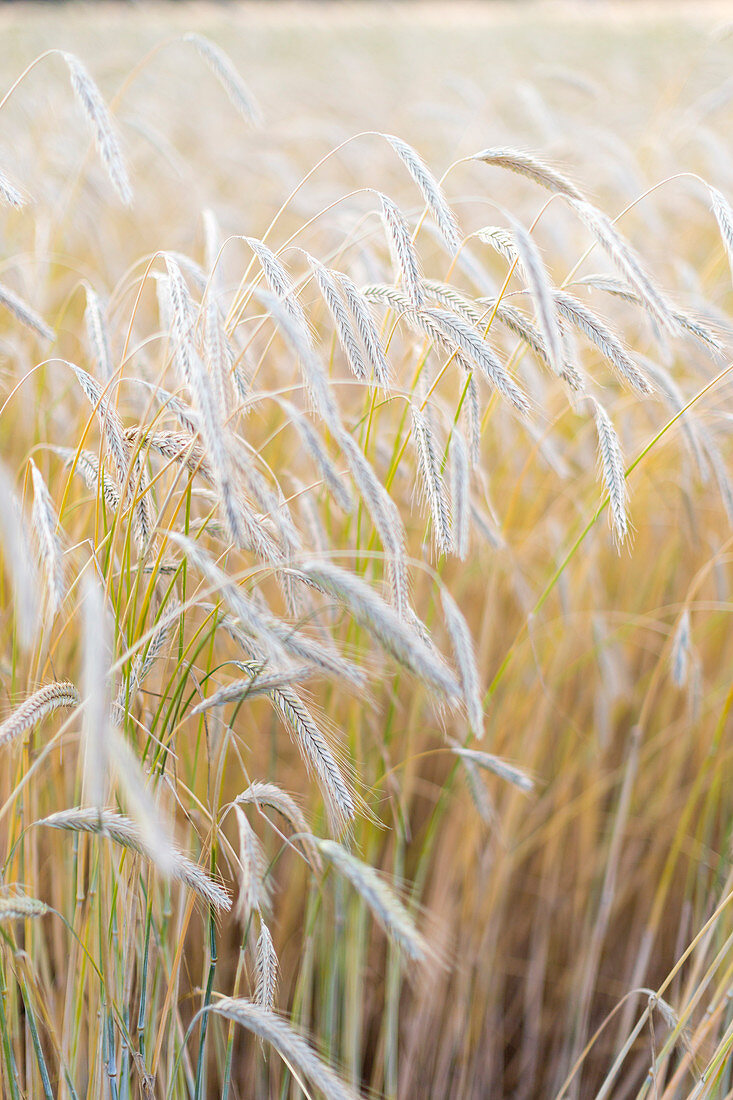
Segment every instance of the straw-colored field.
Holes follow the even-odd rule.
[[[733,1097],[733,783],[732,483],[733,39],[725,6],[334,5],[118,6],[7,6],[0,13],[0,716],[0,1092],[4,1098],[345,1098],[708,1100]]]

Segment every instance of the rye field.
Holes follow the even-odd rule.
[[[2,6],[0,41],[0,1094],[10,1100],[260,1100],[385,1098],[389,1100],[723,1100],[733,1095],[733,11],[725,5],[337,4],[109,4]]]

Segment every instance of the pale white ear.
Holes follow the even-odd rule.
[[[121,201],[127,206],[131,205],[133,196],[126,164],[113,120],[108,108],[98,88],[85,67],[74,54],[62,51],[62,55],[68,67],[73,89],[91,127],[98,152],[113,185]]]
[[[5,561],[5,567],[12,583],[12,606],[18,638],[22,649],[29,650],[37,637],[40,624],[40,604],[39,595],[42,589],[28,532],[21,508],[5,468],[0,463],[0,543]]]

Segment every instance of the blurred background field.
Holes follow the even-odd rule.
[[[432,705],[427,689],[378,652],[348,619],[314,610],[313,618],[369,676],[368,691],[317,682],[310,697],[364,800],[347,841],[396,888],[436,956],[417,966],[373,923],[361,896],[333,872],[319,876],[253,811],[248,816],[265,849],[273,896],[267,918],[281,966],[276,1004],[356,1089],[393,1098],[720,1098],[733,1096],[732,768],[733,520],[730,359],[731,266],[703,179],[733,199],[733,8],[721,4],[187,4],[9,5],[0,9],[0,93],[45,49],[71,50],[88,67],[116,118],[135,196],[129,209],[117,202],[57,54],[38,64],[0,110],[0,167],[34,200],[21,210],[2,209],[0,275],[55,331],[51,350],[5,309],[0,315],[1,458],[30,516],[29,456],[39,465],[60,518],[71,588],[62,609],[30,654],[19,653],[7,582],[3,591],[2,714],[48,680],[79,680],[84,645],[76,579],[99,546],[97,568],[114,610],[117,658],[154,624],[153,578],[172,600],[163,566],[182,557],[176,543],[147,565],[122,535],[108,540],[111,518],[53,447],[103,449],[91,409],[62,359],[99,374],[83,317],[87,283],[102,297],[119,387],[114,402],[128,430],[153,415],[134,379],[176,387],[169,370],[170,335],[152,275],[166,273],[162,252],[190,258],[182,269],[198,304],[197,268],[209,274],[204,210],[212,210],[221,235],[261,237],[286,201],[268,244],[276,251],[290,240],[362,287],[396,283],[371,187],[392,197],[415,231],[425,202],[389,143],[373,132],[348,143],[298,186],[319,160],[359,131],[394,133],[417,148],[435,175],[488,146],[523,149],[561,169],[607,214],[617,223],[674,304],[718,335],[718,352],[686,332],[664,341],[640,305],[573,280],[614,270],[566,203],[524,176],[474,161],[454,165],[442,185],[465,235],[517,219],[531,229],[551,277],[603,317],[656,385],[649,398],[620,383],[596,344],[576,334],[577,361],[616,426],[628,473],[630,537],[618,547],[606,514],[593,415],[509,330],[493,326],[491,341],[533,399],[536,415],[526,425],[482,382],[480,463],[471,475],[471,543],[466,559],[437,553],[405,421],[407,405],[433,397],[439,452],[448,454],[464,383],[451,359],[371,295],[395,381],[395,400],[350,379],[331,319],[296,247],[283,250],[346,422],[398,506],[406,531],[412,600],[443,654],[452,649],[437,591],[446,584],[473,634],[485,708],[484,740],[471,739],[465,717]],[[255,928],[189,903],[185,891],[103,841],[30,825],[80,802],[79,720],[41,761],[57,717],[2,751],[0,850],[5,878],[63,914],[79,940],[52,914],[9,927],[3,949],[3,1095],[44,1096],[46,1063],[54,1096],[302,1096],[284,1063],[220,1019],[184,1034],[205,998],[255,993]],[[235,895],[241,882],[234,815],[220,812],[256,778],[297,794],[317,835],[329,835],[324,802],[281,721],[265,700],[193,717],[189,707],[230,675],[236,652],[208,611],[193,609],[121,724],[182,844]],[[293,352],[254,296],[227,335],[243,354],[259,403],[247,416],[232,412],[232,429],[291,504],[304,542],[294,561],[321,552],[382,588],[381,546],[365,510],[347,517],[333,507],[276,394],[306,408]],[[414,237],[426,278],[450,283],[472,303],[502,294],[511,263],[474,235],[452,261],[428,217]],[[199,518],[210,555],[285,616],[276,584],[250,553],[231,550],[185,482],[172,486],[159,531]],[[248,127],[185,32],[198,32],[227,51],[262,112],[262,126]],[[224,248],[216,282],[228,318],[252,255],[239,240]],[[457,741],[520,768],[529,783],[458,763]],[[175,753],[172,777],[145,758],[151,733]],[[506,293],[532,317],[535,306],[515,272]],[[348,481],[343,455],[326,432],[333,462]],[[192,594],[192,564],[171,592]]]

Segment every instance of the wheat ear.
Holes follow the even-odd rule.
[[[44,340],[52,343],[55,338],[54,332],[38,313],[8,287],[0,283],[0,303],[6,308],[24,325],[35,332]]]
[[[179,366],[182,379],[187,386],[198,414],[205,451],[210,460],[221,502],[224,516],[232,538],[239,546],[245,543],[245,528],[237,501],[233,468],[227,435],[224,426],[218,392],[211,380],[192,341],[193,310],[181,272],[174,260],[167,256],[166,260],[174,312],[177,347],[176,361]]]
[[[623,459],[618,438],[610,418],[602,405],[593,398],[589,398],[592,404],[598,437],[599,455],[603,477],[609,496],[611,515],[615,532],[619,543],[623,542],[628,532],[626,505],[627,494]]]
[[[622,274],[637,292],[644,306],[661,327],[674,335],[678,332],[679,325],[674,315],[674,311],[661,291],[646,272],[634,251],[622,237],[609,219],[590,203],[573,201],[570,202],[582,221]]]
[[[272,689],[271,698],[295,735],[301,755],[309,769],[315,774],[324,797],[334,832],[339,832],[354,819],[356,811],[355,799],[325,737],[302,699],[290,687]]]
[[[125,848],[134,852],[155,863],[155,855],[146,843],[137,825],[129,818],[106,809],[100,811],[77,807],[55,813],[35,823],[71,832],[83,832],[102,835]],[[205,902],[218,910],[228,911],[232,905],[228,893],[193,861],[175,848],[175,861],[170,877],[188,886]]]
[[[411,405],[411,413],[414,437],[417,448],[419,469],[421,474],[425,493],[429,502],[432,519],[433,534],[438,554],[450,553],[452,546],[450,507],[438,458],[436,454],[432,430],[427,417],[417,406]]]
[[[611,364],[622,379],[643,395],[648,395],[653,392],[653,387],[648,379],[633,360],[618,338],[601,319],[579,300],[561,290],[556,290],[555,301],[559,313],[565,317],[590,339]]]
[[[360,578],[328,562],[307,560],[301,567],[304,573],[328,593],[345,604],[351,613],[399,663],[403,664],[424,681],[452,700],[460,697],[460,689],[453,675],[441,660],[394,610],[380,598],[368,584]]]
[[[356,1093],[337,1077],[334,1071],[321,1060],[304,1038],[279,1016],[263,1007],[249,1000],[224,997],[207,1006],[207,1010],[239,1024],[275,1048],[287,1064],[291,1063],[313,1082],[327,1100],[358,1100]]]
[[[232,681],[198,703],[191,711],[192,716],[229,703],[240,703],[250,698],[255,698],[264,694],[269,694],[276,689],[282,689],[302,682],[313,675],[313,666],[309,665],[285,669],[267,674],[261,673],[261,666],[253,664],[249,666],[252,671],[248,678]]]
[[[446,589],[441,587],[441,602],[457,666],[470,726],[475,736],[480,739],[483,735],[483,706],[478,669],[473,643],[468,625],[458,606]]]
[[[372,866],[361,861],[341,845],[329,840],[315,839],[319,850],[354,887],[393,941],[408,958],[417,961],[424,960],[429,954],[426,942],[416,928],[413,919],[396,895],[387,885]]]
[[[551,366],[557,375],[562,375],[564,367],[563,346],[550,279],[536,244],[528,232],[519,223],[513,222],[512,229],[515,242],[536,311],[540,329]]]
[[[269,928],[260,915],[260,933],[257,941],[255,966],[256,980],[255,1003],[267,1011],[272,1011],[274,1006],[278,975],[278,960]]]
[[[238,894],[234,912],[242,927],[246,928],[253,912],[267,904],[267,890],[265,880],[267,865],[264,852],[259,840],[240,807],[235,804],[235,808],[239,838],[239,857]]]
[[[691,646],[690,631],[690,616],[689,609],[685,608],[680,618],[674,634],[671,657],[672,675],[673,683],[678,687],[683,687],[687,680]]]
[[[492,754],[459,746],[454,746],[452,751],[465,760],[473,763],[479,767],[490,771],[525,793],[531,792],[534,788],[534,780],[526,772],[503,759]]]
[[[262,113],[259,105],[246,85],[228,55],[217,45],[208,38],[198,33],[190,32],[183,36],[184,41],[193,44],[221,85],[232,103],[249,124],[256,127],[262,125]]]
[[[457,253],[460,247],[462,236],[456,217],[450,208],[439,184],[423,160],[412,146],[394,135],[386,134],[384,136],[400,158],[422,193],[424,199],[439,229],[453,256]]]
[[[82,478],[88,488],[96,493],[100,487],[104,501],[109,509],[114,512],[118,509],[120,502],[120,496],[110,476],[106,476],[102,473],[100,483],[100,469],[97,456],[90,451],[59,447],[52,447],[53,452],[63,458],[65,468],[73,465],[75,473]]]
[[[572,181],[563,174],[530,154],[519,150],[506,148],[490,148],[473,155],[472,159],[509,170],[522,175],[554,193],[561,194],[581,202],[586,201],[584,196]]]
[[[25,205],[27,200],[23,193],[9,179],[4,172],[0,171],[0,199],[7,204],[17,209],[19,209]]]
[[[296,834],[311,864],[316,871],[320,872],[322,868],[321,858],[310,834],[310,830],[304,814],[291,795],[273,783],[254,781],[246,790],[235,799],[236,803],[253,805],[258,808],[266,806],[275,810],[285,819]]]
[[[709,187],[712,203],[712,209],[717,221],[733,276],[733,210],[724,195],[714,187]]]
[[[132,201],[132,191],[127,170],[111,115],[97,86],[86,69],[75,55],[63,51],[62,55],[69,70],[72,86],[93,131],[96,146],[117,194],[125,205],[130,205]]]
[[[348,312],[341,298],[336,281],[330,272],[314,258],[309,256],[309,262],[320,290],[335,323],[340,343],[346,355],[347,361],[355,377],[362,381],[367,380],[368,374],[358,339]]]
[[[48,684],[34,693],[17,706],[13,712],[0,725],[0,746],[15,740],[24,732],[38,723],[43,717],[59,708],[73,708],[81,704],[81,698],[73,683],[67,681]]]
[[[41,551],[41,556],[46,579],[49,613],[53,616],[58,610],[62,603],[65,591],[63,551],[60,539],[57,532],[58,526],[58,518],[49,491],[35,462],[30,459],[34,494],[32,518]]]
[[[50,908],[40,900],[18,893],[14,893],[9,896],[0,898],[0,924],[16,920],[36,919],[50,912]]]
[[[449,462],[451,494],[451,508],[454,552],[461,560],[465,560],[468,554],[470,533],[470,475],[468,451],[461,430],[455,425],[450,439]]]
[[[389,246],[395,270],[402,281],[405,292],[413,308],[420,309],[424,302],[424,295],[421,283],[421,276],[418,258],[410,237],[403,215],[394,202],[385,195],[380,193],[379,197],[381,204],[383,221],[386,229]]]
[[[349,277],[342,273],[336,273],[336,277],[344,293],[345,299],[354,319],[362,341],[372,366],[376,383],[386,391],[390,387],[391,374],[376,324],[372,316],[368,301]]]
[[[86,298],[85,321],[90,344],[100,379],[106,384],[112,378],[114,373],[109,338],[100,300],[94,289],[86,285]]]
[[[0,466],[0,540],[4,553],[6,566],[13,580],[15,613],[19,639],[23,648],[29,648],[35,637],[39,621],[38,593],[40,588],[29,545],[25,523],[20,506],[4,467]]]

